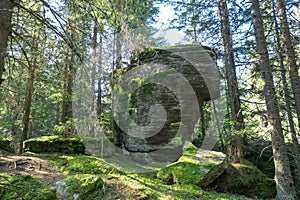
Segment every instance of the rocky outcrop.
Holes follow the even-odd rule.
[[[194,127],[199,117],[199,109],[202,105],[204,101],[208,101],[219,97],[219,92],[220,78],[219,73],[209,53],[198,45],[187,45],[165,48],[156,48],[148,49],[138,54],[131,59],[131,64],[128,68],[120,70],[117,74],[118,80],[115,90],[115,120],[121,131],[117,134],[125,148],[131,152],[149,152],[156,151],[165,147],[169,148],[168,144],[176,136],[181,136],[183,141],[191,141],[191,137],[194,131]]]
[[[218,192],[233,193],[243,195],[254,198],[264,198],[262,199],[270,198],[274,198],[276,195],[276,184],[274,180],[269,178],[258,169],[251,163],[245,160],[244,163],[229,164],[228,168],[221,175],[208,185],[203,188],[214,190]]]
[[[44,136],[42,137],[34,138],[24,141],[24,150],[36,153],[48,152],[53,153],[61,153],[80,154],[84,154],[85,152],[85,147],[81,139],[79,138],[64,138],[57,136]]]
[[[166,166],[166,167],[160,169],[157,175],[157,177],[163,180],[169,184],[192,184],[199,185],[203,187],[207,186],[220,176],[227,168],[228,166],[227,156],[221,152],[211,151],[196,148],[195,146],[190,143],[185,146],[183,156],[180,157],[178,161]]]
[[[250,162],[244,159],[242,163],[229,163],[226,155],[220,152],[214,151],[210,151],[197,148],[190,143],[185,146],[183,154],[178,161],[168,165],[160,169],[157,174],[157,177],[163,180],[167,184],[191,184],[199,186],[203,189],[211,190],[219,192],[239,194],[255,198],[272,198],[276,196],[275,180],[269,178],[258,169]]]

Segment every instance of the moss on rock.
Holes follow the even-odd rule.
[[[276,195],[276,185],[274,180],[269,178],[251,163],[249,161],[243,160],[243,163],[238,163],[230,164],[224,173],[211,184],[207,187],[215,189],[219,192],[226,192],[244,195],[249,197],[256,198],[256,197],[263,198],[274,198]]]
[[[77,137],[71,138],[64,138],[57,136],[44,136],[42,137],[34,138],[24,141],[24,150],[36,153],[48,152],[55,153],[66,153],[79,154],[83,154],[85,151],[85,147],[80,138],[75,138]]]
[[[199,168],[199,164],[197,162],[193,162],[189,160],[179,160],[181,161],[176,162],[165,167],[160,169],[157,174],[157,177],[163,180],[164,181],[168,184],[192,184],[196,185],[200,183],[201,180],[205,174],[204,172],[201,173]]]
[[[72,199],[72,198],[76,197],[77,200],[94,199],[102,199],[100,198],[104,196],[103,190],[103,182],[100,176],[96,175],[86,174],[79,174],[77,175],[71,176],[65,179],[66,187],[68,195],[68,197]]]
[[[18,174],[10,174],[0,173],[0,199],[3,200],[19,199],[30,200],[56,200],[57,198],[54,192],[46,185],[33,178],[30,176],[26,175],[26,176]]]
[[[169,184],[189,184],[200,185],[203,179],[207,180],[209,184],[222,173],[227,166],[226,156],[219,152],[207,151],[198,149],[191,143],[186,143],[184,149],[183,156],[180,157],[177,162],[171,164],[163,168],[159,169],[158,174],[157,172],[157,177],[161,179],[165,182]],[[207,178],[208,173],[212,180]],[[214,171],[213,176],[209,171]],[[217,170],[213,169],[217,168]]]

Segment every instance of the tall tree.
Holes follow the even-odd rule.
[[[296,58],[294,48],[292,42],[292,40],[288,22],[287,19],[286,12],[286,8],[283,0],[276,0],[277,4],[277,9],[280,21],[281,30],[283,41],[285,51],[289,68],[290,77],[292,86],[292,90],[294,95],[295,103],[295,108],[297,113],[298,119],[298,125],[300,129],[300,82],[298,68],[296,61]]]
[[[5,70],[5,65],[4,67],[5,62],[6,52],[8,38],[10,34],[11,27],[11,23],[13,8],[15,4],[14,3],[12,0],[1,0],[0,3],[0,85],[4,80],[2,77]]]
[[[34,59],[34,63],[33,61],[32,63],[26,55],[26,59],[29,66],[28,67],[29,74],[26,85],[26,90],[24,108],[23,118],[22,120],[23,128],[21,137],[19,150],[19,154],[22,154],[23,150],[23,142],[27,139],[28,139],[29,126],[30,122],[30,114],[32,101],[33,89],[35,73],[36,64],[36,59]]]
[[[229,15],[227,5],[227,0],[218,0],[219,17],[220,19],[221,27],[222,41],[223,39],[224,54],[226,77],[229,95],[229,100],[231,111],[231,116],[234,124],[234,128],[237,132],[244,129],[244,124],[241,106],[240,97],[240,93],[238,87],[234,57],[234,52],[233,48],[231,31],[231,27],[229,19]],[[232,143],[229,148],[231,148],[229,152],[233,152],[229,156],[234,162],[235,160],[243,157],[243,142],[241,138],[238,138],[237,140],[230,142]]]
[[[256,44],[257,53],[259,56],[260,69],[261,75],[264,81],[264,89],[265,99],[267,107],[268,117],[268,121],[271,134],[272,142],[273,156],[275,167],[275,177],[277,193],[277,199],[295,199],[296,195],[290,170],[289,162],[282,129],[281,121],[275,88],[273,79],[272,70],[267,47],[266,38],[264,31],[263,21],[260,9],[260,5],[258,0],[251,0],[250,5],[251,12],[253,23],[254,30],[255,34]]]
[[[284,98],[286,106],[286,110],[290,129],[293,146],[293,151],[296,168],[295,166],[295,172],[298,177],[299,182],[300,180],[300,160],[299,145],[294,123],[293,118],[290,99],[289,93],[290,93],[288,86],[289,86],[286,77],[286,71],[284,63],[284,58],[283,51],[281,45],[281,41],[278,22],[277,23],[276,11],[275,6],[273,1],[272,4],[272,9],[274,20],[275,36],[274,41],[275,39],[277,47],[276,49],[279,60],[279,64],[284,95]]]
[[[234,121],[234,127],[236,131],[244,129],[243,115],[242,114],[240,99],[240,92],[239,92],[237,79],[235,65],[234,56],[234,52],[232,42],[232,36],[231,34],[229,17],[227,5],[227,1],[225,0],[218,0],[219,15],[221,24],[221,30],[224,49],[224,56],[228,89],[230,100],[231,113],[233,121]]]

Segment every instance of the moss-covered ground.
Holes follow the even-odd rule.
[[[77,155],[51,155],[47,156],[44,154],[54,167],[71,175],[74,174],[83,174],[85,175],[67,178],[67,181],[75,183],[72,189],[75,193],[79,191],[78,187],[87,188],[87,190],[82,189],[82,194],[88,193],[92,193],[100,199],[118,198],[123,199],[221,199],[241,199],[237,196],[204,191],[192,182],[185,182],[181,184],[168,185],[163,181],[156,177],[157,169],[143,173],[133,173],[126,170],[126,168],[130,168],[134,166],[126,159],[122,165],[123,160],[119,158],[111,158],[110,162],[93,156]],[[94,176],[98,181],[100,177],[104,182],[99,181],[94,187],[88,185],[86,180],[88,179],[92,180]],[[186,166],[185,170],[188,170],[190,166]],[[97,191],[90,191],[92,187]],[[77,186],[81,184],[83,186]]]
[[[3,200],[11,200],[15,199],[30,200],[53,200],[57,199],[57,198],[54,191],[51,191],[49,187],[45,184],[35,179],[28,175],[12,174],[4,173],[0,173],[0,199]]]
[[[220,200],[224,199],[242,199],[241,196],[212,192],[203,191],[195,182],[189,180],[196,180],[196,174],[189,173],[193,164],[183,167],[185,175],[189,177],[188,181],[184,181],[179,184],[168,185],[164,180],[157,178],[157,173],[160,168],[151,168],[147,169],[147,166],[140,166],[128,159],[117,157],[112,157],[108,159],[103,159],[92,156],[82,155],[43,154],[26,153],[32,157],[36,157],[44,160],[51,164],[52,170],[56,170],[65,173],[68,178],[62,179],[70,186],[68,190],[71,196],[76,195],[77,199],[154,199],[180,199],[184,200],[189,199],[208,199],[206,200],[216,199]],[[29,176],[25,176],[8,174],[3,174],[9,181],[5,179],[5,183],[1,178],[0,185],[1,189],[7,182],[24,189],[16,192],[14,187],[10,186],[12,191],[6,190],[0,190],[2,196],[0,199],[17,199],[21,197],[27,200],[34,199],[46,199],[53,200],[55,197],[48,186]],[[143,170],[148,169],[143,173],[134,173]],[[182,160],[183,163],[187,161]]]

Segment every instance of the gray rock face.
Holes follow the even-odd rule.
[[[165,49],[154,49],[146,50],[132,59],[132,66],[120,73],[117,85],[115,107],[115,119],[121,131],[116,134],[121,139],[124,146],[128,151],[135,152],[152,152],[166,147],[175,136],[179,136],[184,140],[190,141],[194,131],[194,127],[199,117],[199,109],[202,105],[204,101],[208,101],[219,97],[219,93],[220,77],[213,60],[207,52],[198,45],[173,47]]]

